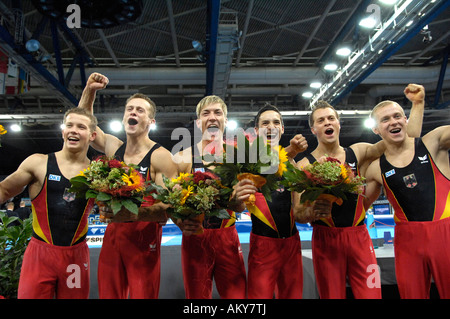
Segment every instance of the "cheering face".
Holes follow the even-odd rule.
[[[379,135],[388,142],[395,143],[401,142],[406,138],[407,119],[402,108],[396,103],[392,103],[385,106],[375,111],[374,116],[376,123],[376,127],[373,129],[374,133]]]
[[[267,138],[268,143],[278,144],[281,137],[284,132],[284,127],[282,123],[281,116],[278,112],[271,110],[264,112],[260,115],[259,120],[257,124],[256,130],[259,136],[263,136]]]
[[[64,124],[64,128],[62,131],[62,135],[64,142],[64,146],[70,150],[79,151],[89,148],[89,143],[95,140],[96,132],[91,132],[89,128],[90,123],[90,119],[83,115],[72,113],[67,116]]]
[[[317,140],[327,143],[333,143],[339,139],[340,127],[340,123],[333,109],[329,108],[322,108],[316,110],[313,115],[314,117],[314,123],[311,129],[312,133],[319,139]]]
[[[215,103],[204,107],[201,111],[199,117],[197,121],[197,126],[202,129],[203,139],[209,140],[213,140],[223,136],[223,133],[226,126],[227,120],[224,113],[220,103]]]
[[[150,104],[146,100],[139,98],[134,98],[129,101],[126,106],[123,118],[123,124],[127,135],[131,135],[148,134],[151,124],[155,122],[155,120],[149,118],[150,108]]]

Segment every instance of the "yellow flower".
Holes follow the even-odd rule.
[[[86,177],[85,173],[89,173],[88,172],[90,169],[90,167],[86,168],[85,170],[81,171],[80,172],[77,176],[81,176]]]
[[[127,186],[134,187],[136,191],[139,191],[144,189],[143,185],[141,185],[141,177],[139,173],[135,170],[134,169],[130,169],[129,174],[123,174],[122,176],[122,180]]]
[[[344,182],[345,183],[349,183],[351,182],[351,178],[349,178],[351,171],[349,173],[349,168],[347,167],[343,164],[341,164],[340,167],[341,171],[340,175],[341,175]]]
[[[285,162],[289,161],[288,160],[287,152],[285,150],[280,144],[278,153],[279,159],[278,172],[277,170],[276,175],[280,176],[284,173],[283,172],[287,171],[287,168]]]
[[[7,131],[1,124],[0,126],[0,135],[3,135],[7,133]]]
[[[180,175],[176,178],[172,178],[171,181],[173,183],[178,183],[183,182],[186,177],[189,177],[190,174],[188,173],[180,173]]]
[[[192,186],[188,186],[188,189],[183,189],[182,192],[183,197],[182,198],[180,201],[180,205],[184,205],[186,201],[190,194],[192,194],[193,190],[193,187]]]

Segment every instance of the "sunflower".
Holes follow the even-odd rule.
[[[278,155],[279,159],[279,163],[277,173],[276,171],[276,175],[280,176],[284,173],[283,172],[287,171],[287,165],[285,164],[288,160],[288,156],[287,153],[284,148],[280,145],[279,146]]]
[[[189,178],[190,174],[188,173],[180,173],[180,175],[176,178],[172,178],[171,181],[173,183],[177,183],[184,182],[186,178]]]
[[[144,189],[142,177],[136,170],[132,169],[130,169],[129,174],[123,174],[122,177],[122,181],[128,186],[136,190],[137,191],[143,191]]]
[[[182,192],[183,197],[182,198],[180,201],[180,205],[184,205],[186,201],[189,196],[189,195],[193,193],[193,186],[188,186],[188,188],[187,189],[183,189]]]
[[[0,126],[0,135],[3,135],[7,133],[7,131],[1,124]]]

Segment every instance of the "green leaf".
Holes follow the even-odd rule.
[[[124,207],[131,212],[136,215],[138,215],[138,211],[139,209],[137,205],[131,200],[127,199],[122,201],[122,206]]]
[[[111,199],[110,205],[114,215],[118,213],[121,210],[122,206],[121,202],[118,200],[113,199],[112,201]]]
[[[99,192],[96,198],[99,201],[106,201],[104,202],[111,200],[112,196],[109,194],[103,192]]]

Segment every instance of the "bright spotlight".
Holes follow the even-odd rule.
[[[350,49],[346,47],[341,47],[343,48],[339,48],[336,52],[337,55],[342,56],[349,56],[351,54],[351,50]]]
[[[333,71],[337,70],[338,67],[337,64],[333,63],[328,63],[330,64],[326,64],[324,67],[325,70],[329,71]]]
[[[229,120],[227,123],[227,129],[231,130],[235,130],[237,127],[238,123],[234,120]]]
[[[311,88],[320,88],[322,84],[319,82],[312,82],[310,85]]]
[[[109,126],[111,131],[116,132],[120,132],[122,129],[122,123],[120,121],[116,120],[111,122],[110,122]]]
[[[372,17],[368,17],[363,19],[362,19],[359,24],[361,26],[367,28],[374,28],[376,24],[376,20]]]
[[[302,95],[302,97],[307,98],[311,98],[313,95],[313,93],[308,91],[306,93],[305,91]]]
[[[10,126],[10,130],[14,132],[20,132],[21,130],[21,126],[18,124],[13,124]]]
[[[364,126],[367,128],[371,129],[371,128],[375,127],[375,123],[376,124],[374,119],[372,118],[367,118],[364,122]]]

